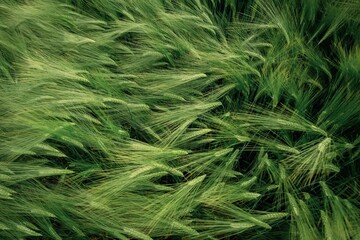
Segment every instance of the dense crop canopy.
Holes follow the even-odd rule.
[[[0,239],[257,239],[341,240],[360,239],[360,127],[360,1],[355,0],[65,0],[0,0]]]

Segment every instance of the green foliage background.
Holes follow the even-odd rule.
[[[359,159],[360,155],[360,1],[353,0],[101,0],[0,0],[0,239],[281,239],[326,240],[360,239]]]

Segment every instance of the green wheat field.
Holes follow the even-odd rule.
[[[360,240],[360,0],[0,0],[0,240],[32,239],[77,239],[204,240],[223,239],[256,240]]]

